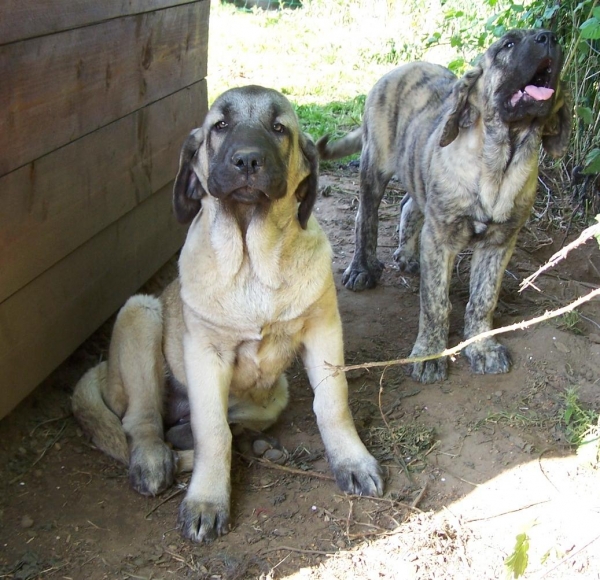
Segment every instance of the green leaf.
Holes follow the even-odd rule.
[[[594,17],[587,20],[579,27],[581,31],[581,37],[585,39],[600,39],[600,19]]]
[[[595,7],[592,13],[593,17],[599,20],[600,20],[600,7]]]
[[[573,413],[574,411],[573,407],[567,407],[564,413],[564,420],[566,424],[569,424]]]
[[[582,172],[584,174],[595,174],[600,173],[600,148],[594,148],[586,156],[584,168]]]
[[[505,561],[505,565],[513,575],[513,578],[518,578],[524,574],[528,564],[529,539],[526,533],[521,533],[516,536],[516,542],[514,551]]]
[[[465,62],[464,58],[460,57],[456,59],[455,59],[448,64],[448,68],[454,73],[456,74],[460,74],[461,73],[463,68],[464,68]]]
[[[554,5],[546,8],[542,17],[544,20],[548,20],[552,18],[559,9],[559,6],[560,5],[556,4]]]
[[[585,107],[581,106],[576,108],[576,112],[579,117],[581,118],[584,123],[590,125],[593,121],[593,112],[589,107]]]
[[[453,35],[450,40],[450,43],[451,47],[462,47],[463,43],[462,39],[461,37],[457,35]]]

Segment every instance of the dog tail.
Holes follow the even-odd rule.
[[[108,362],[102,362],[86,372],[76,385],[72,398],[72,408],[74,415],[84,432],[90,436],[94,445],[106,454],[127,465],[129,464],[129,456],[127,440],[120,418],[110,410],[104,401],[102,394],[107,380]]]
[[[338,140],[329,144],[330,135],[326,135],[319,139],[317,143],[317,149],[322,160],[330,160],[337,159],[348,156],[361,151],[362,147],[362,127],[359,127]]]

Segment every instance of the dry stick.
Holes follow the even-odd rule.
[[[600,233],[600,224],[595,224],[582,232],[578,238],[557,252],[542,266],[535,272],[523,281],[520,285],[520,293],[529,286],[533,286],[533,283],[537,277],[547,270],[553,267],[559,262],[564,259],[571,250],[583,244],[590,238]]]
[[[250,458],[246,456],[242,456],[252,462],[257,462],[266,467],[272,469],[282,471],[287,473],[331,481],[335,481],[334,477],[330,475],[313,471],[305,471],[300,469],[283,466],[262,458],[256,457]]]
[[[427,483],[426,481],[423,487],[418,495],[412,503],[411,506],[412,509],[416,509],[419,503],[420,503],[424,496],[426,492],[427,488]]]
[[[377,497],[371,496],[351,494],[347,494],[344,498],[351,497],[359,499],[363,499],[370,500],[377,502],[389,503],[390,504],[400,506],[418,513],[422,513],[422,510],[421,510],[415,506],[405,503],[401,501],[388,498]],[[339,495],[335,497],[340,497]]]
[[[286,550],[290,551],[304,554],[319,555],[323,555],[328,556],[333,555],[337,552],[332,552],[313,550],[296,548],[287,546],[279,546],[264,550],[262,553],[265,554],[276,551]]]
[[[333,371],[334,376],[339,372],[347,372],[351,370],[397,365],[401,365],[432,360],[446,356],[451,356],[456,354],[471,344],[480,340],[491,337],[496,335],[524,329],[539,323],[562,315],[573,310],[582,304],[600,295],[600,287],[564,307],[551,311],[546,311],[544,315],[481,333],[464,341],[453,347],[436,354],[426,356],[365,363],[354,365],[347,365],[343,366],[330,364],[326,362],[325,365]]]
[[[470,519],[465,521],[465,523],[472,523],[480,521],[487,521],[496,518],[526,510],[532,507],[543,504],[547,503],[552,500],[547,499],[529,504],[515,509],[503,512],[490,516],[483,517]]]
[[[21,473],[9,481],[9,485],[14,483],[21,478],[26,474],[43,458],[50,448],[52,448],[58,441],[62,435],[66,427],[67,423],[65,422],[60,429],[57,435],[53,438],[51,442],[46,445],[42,452],[34,462]]]
[[[165,498],[155,506],[145,515],[145,519],[146,519],[163,505],[187,489],[187,486],[183,487],[182,487],[171,494],[169,496]]]
[[[545,577],[563,564],[568,561],[587,548],[592,544],[600,539],[600,534],[579,549],[565,557],[552,568],[544,573],[537,578],[541,579]]]

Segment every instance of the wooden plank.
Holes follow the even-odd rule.
[[[3,0],[0,12],[0,45],[8,43],[71,29],[120,17],[158,10],[180,4],[188,3],[192,0],[102,0],[102,2],[91,2],[87,0],[43,0]]]
[[[175,253],[183,241],[186,229],[177,223],[171,212],[172,183],[162,189],[108,228],[103,231],[10,298],[0,304],[0,419],[31,391],[83,341],[118,309],[129,296],[133,293]]]
[[[0,50],[0,176],[132,112],[198,81],[206,76],[209,1],[204,1],[114,20],[100,24],[2,46]]]
[[[8,297],[172,180],[176,174],[180,149],[189,131],[203,122],[207,106],[206,81],[201,81],[188,88],[173,94],[0,178],[0,271],[0,303]]]

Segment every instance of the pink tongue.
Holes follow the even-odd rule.
[[[551,98],[554,93],[554,90],[549,88],[539,87],[532,85],[527,85],[524,90],[527,94],[536,100],[547,100]]]

